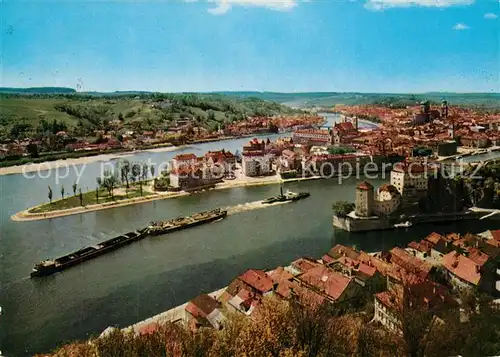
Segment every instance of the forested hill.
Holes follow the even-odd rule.
[[[61,94],[76,93],[76,90],[72,88],[62,87],[40,87],[20,88],[4,87],[0,87],[0,93],[4,93],[33,94]]]
[[[379,93],[366,93],[320,92],[290,93],[262,92],[218,92],[221,94],[245,98],[250,97],[274,101],[295,107],[309,108],[312,107],[320,107],[324,108],[334,106],[338,104],[349,105],[355,105],[372,104],[401,106],[405,105],[414,105],[424,100],[428,100],[435,103],[439,103],[443,100],[447,100],[451,105],[478,106],[500,109],[500,93],[464,93],[434,92],[417,94]]]
[[[136,130],[158,130],[170,126],[180,119],[191,119],[210,130],[214,130],[234,121],[238,121],[250,116],[269,116],[277,114],[292,114],[300,112],[284,105],[255,98],[242,98],[217,94],[171,94],[139,93],[135,92],[120,95],[60,94],[34,94],[30,95],[14,94],[0,94],[0,138],[9,137],[13,128],[20,137],[25,137],[55,121],[60,124],[60,128],[76,129],[80,132],[87,133],[107,127],[112,120],[120,120],[124,126]]]

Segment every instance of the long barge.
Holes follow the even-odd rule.
[[[148,236],[153,236],[165,234],[195,226],[208,223],[225,218],[227,215],[227,210],[215,209],[215,210],[198,213],[187,217],[181,217],[166,221],[155,222],[151,222],[149,226],[136,231],[127,233],[92,246],[86,247],[74,252],[52,260],[48,259],[36,264],[30,275],[32,277],[38,277],[47,276],[64,270],[114,250],[142,239]]]

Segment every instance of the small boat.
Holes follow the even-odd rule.
[[[310,193],[306,192],[302,192],[296,193],[289,191],[285,193],[283,193],[283,189],[281,185],[280,187],[280,193],[279,195],[270,197],[262,201],[262,204],[269,204],[279,202],[293,201],[297,201],[301,199],[306,198],[310,196]]]
[[[407,222],[396,224],[393,226],[396,228],[407,228],[412,226],[412,223],[409,221],[405,221]]]

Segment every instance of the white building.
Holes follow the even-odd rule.
[[[408,194],[408,191],[428,191],[428,182],[427,171],[425,167],[419,163],[400,163],[395,166],[391,172],[391,177],[390,181],[391,185],[397,189],[402,196]]]
[[[171,161],[171,170],[176,170],[188,168],[193,167],[197,161],[197,159],[196,155],[192,154],[184,154],[176,155]]]
[[[243,175],[251,177],[254,176],[263,176],[268,175],[272,172],[271,163],[271,155],[262,153],[248,153],[242,155],[242,169]]]
[[[378,190],[378,196],[374,203],[374,211],[375,215],[389,215],[394,212],[400,207],[401,201],[401,195],[395,186],[385,184],[380,186]]]

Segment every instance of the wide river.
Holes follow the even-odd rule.
[[[26,178],[22,175],[0,176],[0,307],[0,349],[5,356],[24,356],[39,352],[47,352],[66,341],[85,338],[98,334],[108,326],[126,326],[183,303],[203,292],[210,292],[228,284],[232,278],[250,268],[266,269],[286,264],[301,256],[320,257],[337,243],[351,244],[368,251],[380,250],[421,238],[433,231],[477,232],[490,228],[500,228],[500,222],[460,222],[451,225],[423,226],[405,230],[351,234],[332,228],[331,204],[336,200],[354,200],[356,177],[339,184],[337,179],[287,184],[287,188],[296,191],[310,191],[311,197],[300,202],[247,211],[243,208],[223,221],[141,241],[61,273],[43,279],[30,279],[29,274],[34,263],[43,259],[58,256],[146,225],[151,221],[170,218],[212,208],[233,206],[262,199],[277,193],[278,186],[260,186],[208,192],[180,198],[164,200],[48,220],[28,222],[12,222],[9,217],[20,210],[47,201],[47,186],[51,185],[57,198],[61,183],[69,192],[76,176],[73,172],[57,185],[54,171],[46,171],[47,178]],[[151,160],[157,163],[168,160],[178,152],[193,152],[200,155],[209,150],[228,149],[234,151],[249,139],[241,139],[198,145],[173,152],[152,153],[144,152],[135,155],[129,160]],[[83,188],[95,188],[95,177],[100,173],[100,163],[96,162],[86,166],[79,185]],[[380,185],[384,180],[377,180],[374,185]]]

